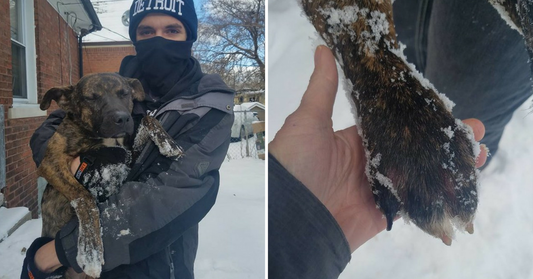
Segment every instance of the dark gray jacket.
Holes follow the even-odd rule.
[[[351,259],[349,245],[340,227],[334,218],[324,205],[299,181],[286,170],[273,156],[269,154],[268,161],[268,241],[268,262],[269,278],[276,279],[290,279],[295,278],[318,279],[337,278]]]
[[[99,204],[103,234],[105,264],[103,268],[102,278],[194,278],[193,268],[198,242],[198,223],[207,213],[214,204],[219,186],[219,169],[226,155],[230,140],[230,132],[233,121],[233,91],[225,85],[218,75],[204,75],[194,87],[193,92],[166,103],[157,111],[156,116],[167,131],[184,150],[184,157],[177,161],[160,155],[156,147],[151,143],[146,146],[132,169],[127,182],[123,184],[118,194],[110,197],[107,201]],[[42,159],[47,142],[61,121],[64,113],[60,111],[53,113],[34,134],[30,143],[37,165]],[[59,232],[59,238],[64,249],[66,258],[72,267],[76,267],[78,220],[73,220]]]

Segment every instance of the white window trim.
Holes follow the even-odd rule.
[[[13,103],[12,108],[9,108],[8,113],[8,119],[45,116],[47,115],[46,111],[40,110],[38,102],[37,76],[36,55],[35,29],[34,10],[34,0],[21,0],[20,2],[22,9],[22,25],[26,57],[26,66],[27,98],[13,98]]]

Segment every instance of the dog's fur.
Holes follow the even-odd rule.
[[[78,262],[86,274],[95,277],[99,276],[104,263],[99,211],[94,198],[73,176],[70,169],[70,165],[73,159],[81,153],[113,143],[132,142],[127,138],[132,136],[134,128],[133,121],[130,115],[133,108],[133,100],[144,100],[144,92],[141,84],[138,80],[123,78],[117,74],[105,73],[88,75],[84,77],[74,86],[52,88],[45,94],[41,103],[41,109],[46,110],[54,99],[65,112],[66,116],[48,143],[46,154],[38,170],[39,175],[45,178],[49,184],[46,188],[42,203],[43,228],[42,235],[52,237],[76,214],[79,222],[78,254],[82,253],[89,256],[89,261],[101,267],[91,269],[96,265]],[[151,131],[148,136],[142,135],[136,140],[134,149],[139,150],[151,138],[158,146],[160,150],[165,149],[167,156],[181,156],[181,150],[164,130],[156,119],[146,115],[141,124],[142,129]],[[83,274],[77,275],[70,269],[66,274],[66,278],[85,278]]]
[[[433,236],[442,239],[445,244],[451,245],[454,227],[473,233],[472,223],[477,206],[477,174],[475,158],[479,150],[474,141],[472,131],[461,122],[454,119],[445,97],[439,95],[431,84],[421,77],[405,60],[396,38],[391,0],[300,0],[303,10],[320,35],[334,52],[347,78],[353,85],[351,96],[357,110],[357,122],[367,155],[367,173],[376,203],[387,219],[387,230],[391,229],[394,218],[399,214]],[[489,0],[492,4],[501,6],[500,13],[507,15],[525,37],[530,55],[533,45],[531,0]]]

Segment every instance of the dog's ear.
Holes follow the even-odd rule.
[[[145,93],[143,87],[141,83],[138,79],[131,78],[127,78],[127,81],[129,85],[133,88],[133,92],[132,95],[134,99],[139,101],[143,101],[145,97]]]
[[[52,99],[53,100],[55,100],[57,104],[61,107],[66,103],[66,99],[65,95],[66,95],[74,91],[74,86],[70,85],[68,86],[60,87],[56,87],[52,88],[46,92],[40,104],[40,109],[42,110],[46,110],[50,107]]]

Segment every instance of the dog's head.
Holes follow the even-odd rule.
[[[85,129],[93,131],[96,137],[108,138],[117,137],[122,137],[127,134],[130,135],[133,133],[133,122],[131,117],[131,113],[133,108],[133,100],[143,101],[144,97],[144,92],[141,83],[135,79],[125,78],[113,73],[101,73],[84,76],[75,86],[55,87],[47,91],[44,96],[40,105],[41,110],[45,110],[49,108],[52,100],[55,100],[59,107],[71,115],[74,121],[79,121],[79,125]]]

